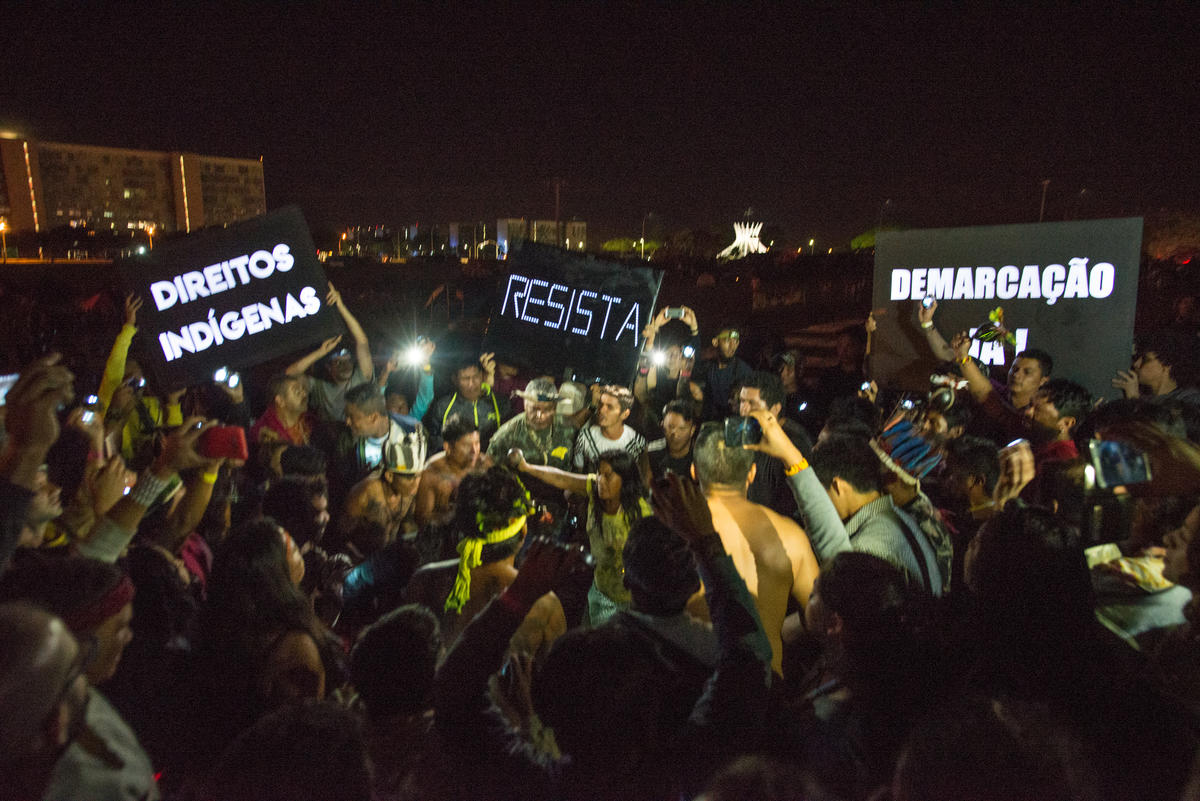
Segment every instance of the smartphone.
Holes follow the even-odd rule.
[[[1100,488],[1106,489],[1118,486],[1145,483],[1151,481],[1151,472],[1149,462],[1143,452],[1131,444],[1115,440],[1090,440],[1089,447],[1091,464],[1095,471],[1096,485]]]
[[[928,309],[932,308],[935,299],[931,296],[927,295],[922,299],[921,304],[923,308]]]
[[[754,417],[727,417],[724,422],[724,440],[727,447],[740,447],[747,444],[757,444],[761,442],[763,433],[760,424]]]
[[[866,392],[870,390],[871,386],[871,382],[869,380],[863,382],[860,386],[860,391]]]
[[[681,307],[668,307],[665,311],[665,317],[668,319],[681,319],[684,315],[684,309]]]
[[[224,458],[245,460],[249,458],[245,430],[237,426],[217,426],[207,430],[200,435],[196,451],[206,458]]]
[[[15,374],[0,375],[0,405],[5,405],[6,401],[6,397],[9,391],[19,378],[20,373],[13,373]]]
[[[685,345],[682,349],[682,354],[683,358],[688,359],[693,358],[695,354],[695,348],[690,345]]]

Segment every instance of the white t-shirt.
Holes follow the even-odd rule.
[[[636,463],[646,448],[646,440],[628,425],[624,425],[621,435],[615,440],[606,438],[597,424],[591,424],[581,430],[576,440],[574,463],[577,471],[594,470],[599,455],[610,450],[620,449],[627,451]]]

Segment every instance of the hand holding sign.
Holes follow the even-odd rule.
[[[229,227],[192,234],[164,244],[141,257],[124,259],[118,263],[131,296],[125,302],[125,323],[139,325],[148,353],[143,365],[153,372],[156,385],[163,391],[208,381],[221,366],[238,371],[313,344],[338,332],[341,325],[320,290],[327,282],[302,215],[294,206]],[[342,305],[336,291],[330,287],[331,302]]]
[[[331,282],[328,285],[328,290],[326,299],[328,304],[335,307],[340,307],[342,303],[342,299],[340,293]]]

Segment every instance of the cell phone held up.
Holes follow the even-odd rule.
[[[1090,462],[1094,470],[1096,486],[1102,489],[1149,482],[1151,478],[1150,466],[1145,454],[1138,448],[1128,443],[1115,440],[1091,440],[1088,444]]]
[[[664,315],[666,319],[682,319],[684,315],[684,309],[681,307],[666,307]]]
[[[223,458],[241,460],[246,461],[249,457],[247,443],[244,429],[237,426],[216,426],[205,431],[200,435],[197,445],[197,452],[206,458]]]
[[[735,416],[726,418],[724,422],[724,441],[727,447],[740,447],[744,445],[758,444],[762,439],[763,434],[761,426],[756,418]]]

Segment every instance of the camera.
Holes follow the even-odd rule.
[[[684,309],[681,307],[667,307],[664,315],[666,319],[682,319],[684,315]]]
[[[738,447],[749,444],[758,444],[762,439],[763,432],[760,424],[754,417],[727,417],[724,422],[724,441],[727,447]]]
[[[685,359],[689,359],[694,357],[695,353],[695,348],[690,345],[685,345],[682,349],[682,354]]]
[[[665,352],[659,349],[651,350],[650,359],[651,363],[657,366],[661,366],[665,364],[667,360]]]

